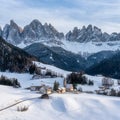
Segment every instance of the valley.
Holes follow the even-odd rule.
[[[120,0],[47,0],[0,0],[0,96],[0,120],[120,120],[120,43]]]
[[[39,99],[42,94],[35,91],[32,91],[25,89],[31,86],[36,86],[44,84],[53,87],[54,82],[57,81],[59,82],[61,87],[63,86],[63,78],[58,77],[56,78],[42,78],[32,79],[32,75],[31,75],[27,73],[22,73],[20,74],[18,73],[0,72],[0,75],[3,75],[9,78],[17,78],[21,85],[21,88],[13,88],[8,86],[4,86],[0,85],[0,95],[1,93],[2,97],[0,100],[0,109],[2,109],[8,106],[16,103],[20,101],[25,101],[5,110],[1,111],[0,112],[0,119],[3,120],[7,119],[8,120],[14,120],[12,119],[19,120],[23,120],[33,119],[38,120],[41,118],[42,120],[49,119],[51,120],[54,119],[62,120],[64,119],[69,120],[78,119],[87,120],[85,119],[95,120],[100,118],[102,120],[108,119],[112,120],[114,119],[119,120],[119,113],[118,115],[119,109],[119,101],[120,103],[119,97],[114,97],[102,95],[99,95],[95,94],[95,91],[96,90],[101,86],[102,82],[103,76],[94,76],[84,75],[88,78],[94,81],[94,85],[93,86],[85,85],[80,85],[83,91],[84,92],[77,93],[79,94],[69,92],[63,93],[56,93],[56,92],[49,95],[50,99]],[[71,72],[68,72],[55,67],[41,63],[36,63],[37,65],[42,67],[42,68],[46,67],[46,69],[50,69],[55,71],[60,74],[62,74],[65,76]],[[114,79],[114,83],[113,87],[119,89],[120,86],[117,85],[117,80]],[[17,108],[21,109],[25,107],[27,107],[27,110],[22,112],[17,110],[19,109]],[[94,93],[90,94],[91,93],[87,93],[87,91],[90,91],[94,92]]]

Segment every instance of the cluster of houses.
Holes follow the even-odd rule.
[[[37,93],[46,94],[50,94],[55,92],[59,93],[72,92],[74,91],[73,86],[72,84],[68,84],[67,85],[66,80],[63,81],[63,86],[59,87],[58,90],[54,91],[53,89],[53,85],[52,87],[48,85],[44,84],[43,84],[36,86],[32,85],[32,87],[31,85],[29,89],[32,91],[36,91]],[[48,69],[45,68],[47,67],[37,67],[37,74],[35,74],[32,76],[32,80],[37,79],[48,78],[63,77],[62,74],[59,74]]]
[[[32,91],[36,91],[42,94],[51,94],[52,92],[52,87],[50,87],[46,85],[42,84],[44,85],[36,86],[31,86],[30,89]]]
[[[67,84],[65,79],[64,78],[63,85],[63,86],[58,88],[58,90],[54,91],[53,89],[53,85],[52,87],[47,85],[43,84],[36,86],[31,86],[30,89],[32,91],[36,91],[42,94],[50,94],[55,92],[60,93],[70,92],[75,93],[80,93],[77,91],[82,91],[82,88],[79,89],[81,90],[75,90],[73,86],[73,84]],[[110,89],[114,84],[114,81],[110,78],[105,77],[102,79],[102,83],[98,90],[96,90],[94,91],[98,94],[103,94],[107,93],[106,91]],[[38,72],[42,74],[33,75],[32,79],[36,79],[47,78],[52,76],[53,77],[57,77],[57,74],[52,72],[52,71],[47,70],[48,74],[46,76],[46,68],[39,68],[38,70],[40,71]],[[120,85],[120,80],[118,80],[118,85]],[[58,76],[60,76],[59,74]]]
[[[73,92],[74,90],[73,85],[71,84],[66,84],[66,86],[58,88],[57,93],[62,93],[69,92]]]
[[[75,92],[75,91],[72,84],[66,84],[65,79],[63,82],[63,87],[58,87],[58,90],[54,91],[52,86],[51,88],[49,85],[42,84],[38,86],[31,86],[30,89],[31,91],[35,91],[42,94],[50,94],[55,92],[59,93],[63,94],[61,93],[70,92]]]
[[[114,80],[113,80],[110,78],[104,77],[102,80],[102,84],[99,88],[99,90],[95,90],[96,93],[99,94],[109,95],[111,89],[114,89],[111,87],[115,85]],[[120,80],[118,80],[117,83],[117,85],[120,85]]]

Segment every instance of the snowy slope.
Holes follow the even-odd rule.
[[[120,50],[120,41],[115,41],[111,42],[113,41],[105,42],[83,42],[83,43],[72,41],[62,40],[61,42],[63,43],[59,45],[57,44],[52,44],[42,43],[51,47],[54,46],[59,46],[68,51],[70,51],[76,54],[87,55],[95,53],[102,51],[113,51]]]
[[[95,53],[102,51],[113,51],[120,50],[120,41],[115,41],[111,42],[113,41],[105,42],[86,42],[82,43],[73,41],[61,40],[60,42],[62,43],[58,44],[53,42],[46,42],[46,40],[42,41],[38,41],[33,43],[41,43],[50,47],[61,47],[67,51],[69,51],[76,54],[80,54],[84,56],[85,56]],[[22,43],[17,45],[17,47],[22,48],[26,48],[24,47],[28,46],[32,44],[26,44],[22,42]]]
[[[33,62],[39,67],[44,67],[42,68],[46,67],[45,68],[58,73],[64,75],[62,76],[66,77],[66,75],[70,73],[70,71],[66,71],[64,70],[51,65],[46,64],[39,62]]]
[[[96,95],[82,94],[51,94],[49,100],[41,100],[39,99],[29,100],[13,107],[3,111],[0,111],[0,120],[45,120],[49,119],[50,120],[88,120],[107,120],[105,119],[114,120],[119,120],[120,116],[119,111],[120,113],[120,100],[119,98],[111,97],[100,96]],[[0,108],[2,108],[15,102],[19,100],[19,99],[23,99],[35,97],[39,97],[41,95],[39,94],[31,93],[31,92],[19,89],[17,90],[13,88],[8,87],[0,86],[0,93],[3,97],[0,100]],[[17,109],[18,106],[28,106],[29,108],[27,111],[23,112],[18,112]]]
[[[18,80],[21,84],[22,88],[16,89],[11,87],[5,86],[0,85],[0,95],[2,96],[0,100],[0,109],[1,109],[17,102],[23,100],[31,98],[35,98],[36,99],[26,101],[10,108],[3,111],[0,111],[0,120],[48,120],[46,119],[53,120],[89,120],[107,120],[105,119],[114,120],[119,120],[120,116],[119,111],[120,113],[120,99],[116,97],[110,97],[99,95],[82,93],[78,94],[74,94],[70,93],[59,94],[55,93],[50,95],[50,99],[48,100],[44,100],[37,98],[41,96],[42,95],[28,90],[23,89],[25,88],[34,85],[47,84],[45,85],[53,86],[53,84],[55,80],[59,82],[62,87],[63,82],[63,78],[50,78],[36,79],[32,80],[32,75],[25,73],[20,74],[16,73],[0,72],[0,76],[4,75],[10,78],[17,78]],[[90,86],[84,85],[86,86],[81,86],[84,92],[85,91],[92,91],[96,90],[100,85],[101,87],[101,81],[103,77],[104,76],[92,76],[86,75],[87,78],[93,80],[94,82],[94,86]],[[38,66],[45,67],[48,69],[54,70],[61,74],[63,74],[66,76],[69,72],[60,69],[53,66],[48,65],[40,63],[36,63]],[[28,110],[24,112],[18,112],[17,109],[19,107],[23,107],[27,105],[28,109]],[[115,86],[113,87],[119,87],[116,84],[117,80],[113,80],[115,81]]]
[[[25,88],[35,85],[37,85],[46,84],[52,87],[53,87],[53,83],[56,81],[58,81],[62,86],[63,84],[63,78],[58,78],[60,77],[56,78],[48,78],[38,79],[32,80],[32,75],[27,74],[23,74],[13,73],[0,72],[0,76],[3,75],[9,78],[17,78],[21,85],[22,89]]]
[[[26,88],[31,86],[34,85],[46,84],[52,87],[53,87],[53,83],[56,81],[58,81],[62,87],[63,83],[63,78],[57,77],[59,78],[48,78],[38,79],[32,80],[32,76],[34,76],[27,73],[21,73],[23,74],[16,73],[2,72],[0,72],[0,76],[3,75],[9,78],[17,78],[20,83],[22,88]],[[62,74],[65,78],[66,76],[66,75],[70,73],[70,72],[63,70],[54,66],[48,65],[49,64],[45,64],[38,62],[32,62],[34,63],[39,67],[45,67],[45,68],[54,72],[57,72],[57,74]]]

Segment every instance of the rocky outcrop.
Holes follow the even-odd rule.
[[[21,31],[22,33],[21,29],[22,30],[12,19],[10,22],[10,25],[6,24],[4,28],[3,27],[2,37],[10,43],[13,44],[17,44],[21,43]]]
[[[112,33],[111,35],[107,33],[103,32],[105,33],[102,33],[101,29],[98,28],[98,27],[90,25],[86,26],[88,27],[83,26],[82,29],[78,29],[76,26],[73,30],[74,31],[69,31],[66,35],[66,40],[71,41],[75,41],[83,43],[84,42],[101,42],[112,41],[116,41],[120,40],[120,34],[118,33]]]
[[[52,40],[53,42],[57,40],[60,40],[64,38],[64,34],[62,33],[60,33],[50,24],[45,23],[43,26],[40,22],[41,21],[39,21],[35,19],[35,20],[32,21],[29,25],[25,26],[23,30],[12,20],[10,21],[10,25],[8,24],[7,23],[3,29],[2,36],[6,41],[15,45],[17,45],[23,42],[23,43],[27,43],[30,44],[35,42],[37,41],[41,42],[39,41],[45,40],[43,41],[48,41]]]
[[[33,20],[30,24],[24,27],[22,34],[22,39],[26,42],[24,43],[30,42],[28,43],[33,42],[34,42],[40,39],[41,38],[42,39],[44,35],[44,29],[41,23],[37,20]]]
[[[25,42],[25,43],[29,42],[28,43],[32,42],[32,43],[36,41],[49,40],[47,41],[52,40],[59,40],[63,38],[64,36],[64,34],[63,33],[59,33],[50,23],[49,26],[46,22],[43,26],[38,20],[33,20],[29,25],[25,26],[23,31],[22,34],[22,38]]]
[[[25,26],[23,29],[23,30],[12,20],[10,21],[10,25],[8,24],[7,23],[3,29],[3,32],[0,28],[0,36],[1,34],[3,38],[10,43],[17,45],[21,43],[30,44],[36,42],[42,42],[46,41],[50,43],[60,43],[62,39],[66,39],[68,41],[74,41],[83,43],[84,42],[101,42],[112,41],[116,41],[120,40],[120,33],[115,33],[109,34],[105,32],[102,32],[99,28],[95,26],[89,25],[87,27],[83,26],[82,29],[78,29],[76,26],[72,31],[69,31],[65,36],[64,34],[59,32],[50,24],[45,23],[43,26],[42,24],[39,20],[35,19],[30,24]]]

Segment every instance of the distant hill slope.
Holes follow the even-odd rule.
[[[32,55],[35,55],[40,61],[48,64],[53,65],[62,69],[66,70],[75,71],[79,71],[84,69],[85,63],[85,59],[79,55],[71,53],[72,52],[67,51],[60,47],[49,47],[44,45],[40,43],[35,43],[29,46],[24,49],[25,51]]]
[[[32,60],[36,60],[36,58],[30,55],[21,49],[14,46],[8,43],[1,37],[0,38],[0,70],[3,71],[8,70],[12,72],[14,71],[17,72],[21,72],[26,71],[27,67],[31,64],[32,64]]]
[[[88,72],[86,73],[93,75],[100,74],[111,77],[115,78],[119,78],[120,80],[120,52],[116,53],[115,55],[108,59],[104,60],[98,64],[94,65],[85,71]]]
[[[85,70],[85,69],[90,67],[96,64],[98,64],[103,60],[109,58],[115,54],[116,52],[117,51],[112,52],[114,51],[104,51],[97,53],[93,54],[86,58],[79,54],[76,54],[69,51],[67,51],[64,49],[60,47],[51,47],[44,45],[41,43],[35,43],[28,46],[24,49],[24,50],[30,54],[33,55],[35,55],[39,60],[40,61],[44,63],[46,63],[52,65],[53,65],[62,69],[70,71],[78,71]]]

